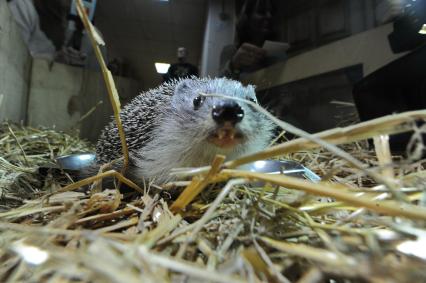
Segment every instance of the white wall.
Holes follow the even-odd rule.
[[[94,141],[102,128],[111,120],[112,110],[106,90],[102,75],[85,69],[57,63],[50,63],[41,59],[33,59],[29,53],[25,44],[21,38],[19,30],[4,0],[0,0],[0,122],[7,120],[18,123],[23,122],[31,126],[44,126],[63,131],[67,131],[76,128],[80,130],[82,137]],[[116,84],[123,104],[138,94],[139,85],[136,81],[125,78],[115,77]],[[79,119],[101,100],[104,102],[89,117],[80,123]]]
[[[228,20],[224,20],[220,17],[222,10],[222,0],[209,0],[208,5],[208,12],[204,36],[201,67],[201,76],[209,76],[213,77],[217,75],[219,71],[220,54],[224,46],[232,44],[234,40],[235,14],[235,10],[234,1],[225,1],[225,11],[228,16]]]
[[[50,65],[46,61],[39,59],[34,59],[31,74],[31,85],[29,94],[28,111],[28,124],[31,126],[45,126],[63,131],[68,131],[75,128],[80,129],[82,137],[93,141],[96,140],[101,129],[111,120],[112,110],[101,73],[90,71],[86,69],[71,66],[57,63]],[[122,104],[124,104],[138,94],[138,83],[130,79],[118,77],[114,77]],[[81,123],[78,123],[81,117],[87,113],[90,109],[97,105],[99,101],[104,102],[97,106],[95,111]]]
[[[248,75],[242,80],[246,83],[256,84],[258,89],[264,89],[321,74],[359,64],[363,64],[363,74],[365,76],[405,54],[393,54],[388,43],[387,36],[392,30],[392,24],[388,24],[343,39],[290,58],[285,62],[278,63],[268,68],[263,69]]]
[[[21,38],[19,29],[15,23],[9,10],[6,1],[2,0],[0,3],[0,121],[7,119],[14,122],[20,122],[25,120],[26,106],[27,102],[28,86],[27,82],[29,81],[31,64],[31,57],[24,43]]]
[[[80,113],[76,111],[68,111],[69,100],[74,96],[78,96],[80,92],[81,86],[83,79],[81,68],[54,63],[50,67],[47,61],[40,59],[34,59],[30,82],[31,82],[28,107],[28,124],[31,126],[43,126],[54,127],[60,130],[68,130],[80,119]]]

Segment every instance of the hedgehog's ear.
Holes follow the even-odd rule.
[[[178,93],[187,92],[190,87],[190,83],[192,81],[189,79],[185,79],[178,81],[175,88],[175,94]]]

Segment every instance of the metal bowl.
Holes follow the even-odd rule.
[[[74,170],[76,171],[88,167],[94,163],[96,156],[94,153],[83,153],[79,154],[76,154],[58,157],[56,160],[56,162],[59,167],[60,168],[64,170]]]
[[[322,179],[313,172],[299,163],[291,160],[261,160],[240,166],[237,169],[245,170],[253,172],[265,173],[272,174],[282,174],[300,178],[307,179],[314,182],[318,182]]]
[[[255,172],[273,174],[282,174],[300,178],[307,179],[314,182],[318,182],[322,179],[313,172],[299,163],[291,160],[261,160],[240,166],[237,169]],[[93,153],[83,153],[79,154],[75,154],[58,157],[55,164],[47,164],[39,169],[61,169],[65,171],[79,171],[92,165],[95,161],[96,155]]]

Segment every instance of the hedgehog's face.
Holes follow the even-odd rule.
[[[257,147],[262,148],[270,138],[271,134],[271,124],[264,115],[257,112],[250,105],[245,102],[217,97],[205,97],[200,94],[219,94],[249,100],[257,103],[255,92],[253,86],[244,87],[241,83],[222,78],[221,79],[203,80],[183,80],[176,85],[175,91],[172,101],[171,109],[177,117],[176,120],[180,125],[185,127],[185,134],[191,136],[195,142],[201,146],[209,145],[215,148],[218,153],[224,153],[229,155],[232,151],[247,152],[247,147]]]

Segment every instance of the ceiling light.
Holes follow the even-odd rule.
[[[170,64],[164,63],[155,63],[155,67],[158,73],[163,74],[167,73],[168,70],[170,66]]]
[[[426,24],[423,24],[422,28],[419,30],[419,33],[422,34],[426,34]]]

